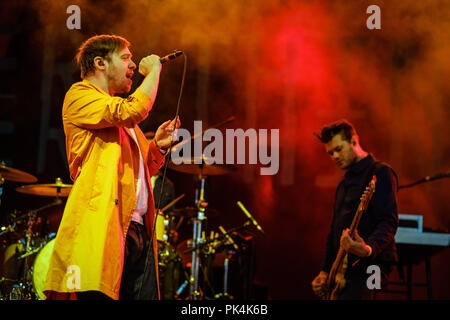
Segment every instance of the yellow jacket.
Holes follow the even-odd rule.
[[[66,138],[66,149],[71,177],[74,183],[71,193],[68,199],[56,238],[43,291],[48,297],[57,293],[67,293],[79,291],[100,291],[114,299],[118,299],[123,265],[126,234],[136,205],[136,190],[139,166],[139,151],[128,128],[134,128],[144,160],[148,187],[151,191],[150,177],[164,164],[164,157],[153,142],[149,143],[137,124],[146,118],[151,108],[150,98],[138,89],[126,99],[111,96],[87,80],[72,85],[65,97],[63,107],[63,121]],[[148,207],[144,220],[149,237],[153,226],[154,210],[153,192],[149,192]],[[153,244],[155,260],[155,266],[158,266],[156,242],[154,238]]]

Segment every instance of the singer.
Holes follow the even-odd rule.
[[[132,77],[136,67],[129,49],[130,43],[124,38],[114,35],[100,35],[89,38],[81,45],[76,56],[83,80],[72,85],[65,96],[62,113],[66,144],[66,150],[71,178],[74,182],[55,241],[44,289],[47,299],[159,299],[158,270],[156,238],[149,244],[155,216],[154,199],[150,179],[164,163],[166,151],[171,142],[172,135],[180,125],[179,119],[165,122],[158,127],[153,140],[149,143],[137,125],[148,116],[156,97],[162,63],[157,55],[149,55],[139,62],[139,72],[146,77],[135,92],[124,99],[114,95],[130,92]],[[144,274],[146,260],[149,264]],[[151,244],[154,250],[147,250]],[[147,252],[153,255],[147,259]]]

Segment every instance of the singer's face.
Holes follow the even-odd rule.
[[[132,60],[132,55],[127,46],[121,50],[117,50],[109,56],[109,61],[105,61],[106,69],[106,74],[110,91],[116,94],[127,93],[131,90],[133,71],[136,67],[136,64]]]

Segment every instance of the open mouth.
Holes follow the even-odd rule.
[[[129,79],[131,79],[134,73],[130,73],[126,74],[126,77]]]

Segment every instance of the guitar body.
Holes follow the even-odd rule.
[[[338,259],[336,259],[334,263],[330,273],[327,278],[325,288],[325,293],[322,300],[338,300],[340,295],[346,284],[345,274],[347,269],[347,259],[348,255],[341,249],[338,254]]]
[[[334,281],[330,281],[333,285],[327,298],[327,300],[338,300],[340,295],[346,284],[345,274],[347,267],[347,254],[346,254],[343,262],[340,267],[336,270],[336,273],[334,277]]]

